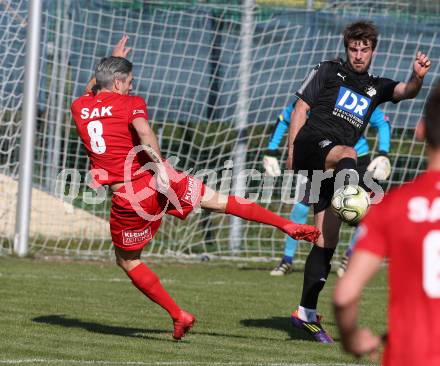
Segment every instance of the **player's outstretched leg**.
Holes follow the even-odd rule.
[[[285,242],[284,251],[284,255],[280,262],[270,273],[271,276],[284,276],[292,271],[292,267],[293,259],[295,255],[298,243],[298,240],[294,239],[290,237],[287,237]],[[309,211],[309,206],[301,202],[297,202],[294,206],[290,216],[290,220],[296,223],[301,224],[305,224],[307,220],[307,216]]]
[[[320,233],[316,228],[310,225],[301,224],[297,224],[276,214],[249,200],[234,196],[225,196],[207,187],[201,201],[201,207],[216,212],[230,214],[244,219],[250,221],[258,222],[276,227],[291,237],[298,240],[302,239],[314,243],[318,240]]]
[[[161,284],[157,275],[153,272],[140,260],[140,256],[142,249],[134,251],[125,251],[120,248],[115,247],[116,262],[126,273],[131,280],[134,286],[136,287],[151,300],[159,305],[168,312],[172,319],[174,324],[173,338],[179,340],[191,329],[196,320],[193,315],[181,309],[175,302]]]

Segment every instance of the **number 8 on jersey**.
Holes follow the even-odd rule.
[[[87,126],[87,130],[90,138],[90,143],[92,151],[98,154],[103,154],[106,150],[106,146],[105,141],[102,135],[103,135],[103,127],[101,121],[97,120],[96,120],[89,122]]]

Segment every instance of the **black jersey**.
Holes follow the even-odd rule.
[[[393,101],[392,97],[395,86],[399,83],[390,79],[377,77],[367,73],[359,74],[350,70],[342,60],[325,61],[317,65],[306,78],[296,95],[309,105],[311,109],[306,123],[302,128],[313,134],[318,134],[340,145],[354,146],[364,131],[372,113],[379,104],[389,101]]]

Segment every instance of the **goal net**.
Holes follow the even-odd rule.
[[[341,30],[348,22],[367,17],[375,21],[382,32],[371,70],[375,74],[404,81],[409,78],[414,55],[419,48],[436,60],[440,58],[438,30],[438,9],[421,7],[422,2],[370,1],[327,1],[321,9],[312,11],[299,8],[268,8],[260,0],[253,14],[250,51],[247,119],[236,123],[242,74],[240,68],[243,43],[240,8],[209,5],[190,1],[163,5],[159,2],[79,1],[44,2],[41,35],[41,49],[33,178],[30,247],[32,252],[85,257],[104,257],[110,255],[112,247],[108,229],[109,197],[98,196],[85,183],[89,162],[77,136],[69,110],[71,101],[81,94],[97,62],[110,53],[111,47],[124,34],[128,33],[135,78],[134,93],[145,97],[148,103],[150,122],[157,134],[164,155],[179,157],[178,168],[203,176],[208,185],[227,194],[234,181],[232,165],[239,143],[244,141],[243,167],[248,174],[244,194],[285,217],[289,217],[294,199],[296,177],[287,175],[272,180],[264,175],[262,158],[278,114],[290,101],[308,71],[320,61],[344,55]],[[0,5],[0,125],[2,136],[0,143],[0,231],[2,251],[10,253],[14,235],[23,91],[28,1],[2,0]],[[145,251],[147,255],[178,256],[207,254],[218,257],[271,259],[279,257],[283,250],[285,236],[274,229],[244,221],[240,227],[240,243],[231,245],[229,233],[234,223],[229,216],[195,211],[185,222],[166,216],[157,235]],[[413,130],[421,112],[429,86],[439,75],[439,63],[434,61],[432,68],[417,99],[383,106],[392,124],[392,176],[383,186],[387,189],[410,179],[425,168],[424,146],[413,139]],[[343,226],[339,255],[350,240],[353,230]],[[375,151],[377,140],[374,131],[367,130],[371,150]],[[301,242],[297,257],[300,261],[309,250],[309,245]],[[287,154],[284,140],[281,146],[282,167]]]

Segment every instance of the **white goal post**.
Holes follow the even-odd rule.
[[[414,126],[421,114],[429,86],[439,75],[440,44],[438,33],[439,10],[433,4],[430,12],[425,1],[326,1],[324,8],[316,9],[316,3],[304,2],[304,8],[266,8],[259,2],[254,11],[250,28],[252,38],[248,47],[242,39],[242,9],[194,1],[158,2],[137,2],[72,0],[62,2],[43,1],[35,132],[32,196],[29,231],[29,251],[49,254],[96,258],[109,256],[112,250],[108,226],[109,201],[88,188],[85,181],[89,165],[87,157],[76,134],[69,108],[73,99],[81,94],[97,62],[109,53],[113,44],[124,34],[128,34],[135,77],[134,92],[147,99],[150,122],[159,137],[163,155],[179,157],[179,169],[205,175],[208,184],[226,193],[234,183],[234,155],[242,148],[246,197],[252,196],[260,203],[285,217],[289,217],[294,197],[295,177],[289,175],[272,180],[263,174],[262,158],[277,116],[290,101],[305,75],[318,62],[344,54],[341,30],[348,22],[367,17],[375,21],[382,33],[371,69],[372,73],[398,80],[408,80],[413,58],[418,49],[425,51],[435,61],[418,98],[395,105],[389,103],[383,106],[392,124],[392,175],[385,188],[407,181],[425,169],[424,146],[413,138]],[[26,38],[29,2],[24,0],[0,0],[0,130],[0,253],[11,253],[13,246],[19,172],[19,156],[25,116],[23,109]],[[164,220],[160,231],[144,252],[148,255],[163,256],[208,255],[220,257],[264,260],[278,258],[282,252],[285,236],[274,229],[241,220],[239,247],[230,246],[230,237],[236,224],[228,216],[198,212],[191,215],[185,222],[169,217]],[[242,77],[247,78],[246,126],[236,123]],[[251,48],[247,71],[239,71],[243,47]],[[341,237],[340,255],[352,235],[352,229],[344,226]],[[372,152],[378,143],[371,128],[367,132]],[[300,244],[298,259],[304,259],[310,245]],[[283,141],[281,161],[288,157]]]

